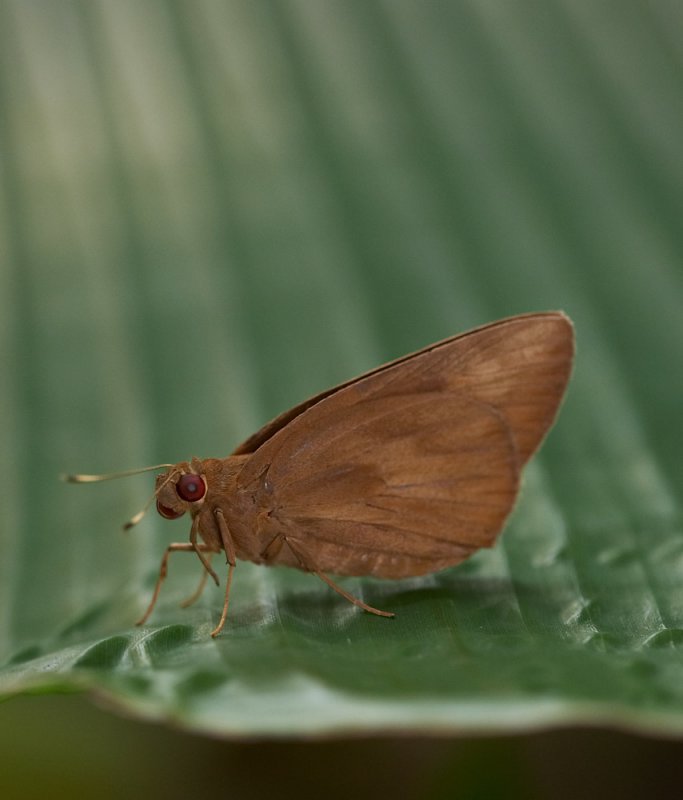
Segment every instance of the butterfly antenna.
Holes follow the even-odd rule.
[[[105,481],[134,475],[155,470],[173,467],[173,464],[161,464],[152,466],[104,474],[61,474],[60,477],[64,482],[79,483],[89,483]]]
[[[142,509],[123,525],[123,530],[127,531],[139,523],[145,515],[163,487],[165,487],[177,473],[174,469],[167,477],[154,491],[148,499]],[[169,467],[174,465],[163,465]]]
[[[161,469],[167,469],[176,465],[171,464],[160,464],[152,466],[104,474],[64,474],[60,475],[61,479],[67,482],[76,483],[90,483],[106,481],[130,476]],[[166,479],[154,492],[140,511],[124,524],[123,528],[126,532],[140,522],[157,496],[159,491],[169,482],[176,473],[174,470]]]

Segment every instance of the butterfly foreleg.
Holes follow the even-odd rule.
[[[210,552],[206,545],[199,543],[173,543],[167,547],[162,558],[158,576],[152,598],[148,607],[144,614],[135,624],[140,625],[144,624],[150,615],[156,603],[163,583],[167,575],[168,569],[168,561],[169,557],[172,552],[196,552],[198,548],[205,552]],[[202,554],[202,562],[206,561]],[[205,571],[204,576],[207,576]]]

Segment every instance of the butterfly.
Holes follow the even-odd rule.
[[[514,505],[523,468],[553,424],[570,378],[574,354],[574,331],[570,319],[560,311],[513,316],[440,341],[316,395],[273,419],[224,458],[196,459],[107,475],[69,475],[67,481],[89,482],[158,469],[153,499],[162,518],[175,519],[188,512],[192,520],[189,541],[167,546],[151,602],[138,624],[146,622],[157,600],[172,552],[194,552],[204,567],[199,588],[184,605],[196,600],[209,577],[220,583],[210,559],[222,550],[229,565],[223,611],[211,636],[217,636],[225,624],[234,569],[239,559],[269,566],[284,565],[315,574],[354,605],[380,616],[394,615],[368,605],[335,582],[328,574],[396,579],[435,572],[457,564],[481,548],[493,545]],[[144,510],[125,526],[140,521]]]

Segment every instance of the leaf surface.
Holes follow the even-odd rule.
[[[683,547],[680,414],[683,394],[682,147],[680,13],[672,7],[590,2],[506,3],[321,2],[141,3],[6,2],[0,5],[0,411],[2,511],[0,577],[0,696],[84,688],[141,717],[226,736],[288,735],[379,731],[498,732],[572,723],[619,725],[657,733],[683,732]],[[186,520],[170,523],[150,516],[126,537],[118,530],[152,491],[146,476],[90,487],[69,487],[55,480],[58,472],[103,472],[165,461],[226,455],[268,419],[339,382],[442,338],[507,315],[562,307],[577,323],[577,367],[558,424],[525,472],[521,499],[497,547],[440,574],[400,581],[346,579],[344,585],[373,605],[397,612],[392,621],[362,614],[309,575],[239,564],[226,633],[211,641],[222,593],[211,586],[191,610],[177,607],[198,579],[195,560],[178,553],[153,618],[141,629],[132,625],[146,606],[165,544],[187,538]]]

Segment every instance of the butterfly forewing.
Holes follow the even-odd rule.
[[[266,513],[272,526],[315,557],[315,569],[345,574],[397,577],[427,573],[458,562],[475,550],[492,543],[514,504],[521,467],[536,449],[554,419],[569,376],[573,350],[572,324],[562,315],[550,313],[513,318],[459,336],[384,366],[308,401],[270,423],[235,452],[255,451],[239,477],[239,486],[253,495],[255,515]],[[291,555],[283,551],[283,563],[291,563]]]
[[[390,362],[358,377],[320,393],[274,418],[235,449],[233,454],[252,453],[276,433],[313,406],[345,389],[391,369],[413,362],[410,366],[419,368],[423,381],[429,380],[429,373],[440,369],[441,357],[445,355],[448,365],[448,374],[442,377],[456,390],[468,392],[505,409],[516,436],[523,440],[519,449],[524,462],[530,457],[553,422],[570,375],[574,348],[573,325],[562,312],[545,312],[517,316],[495,322],[452,337]],[[404,383],[416,372],[405,368],[402,378]]]

